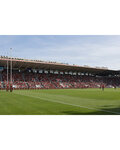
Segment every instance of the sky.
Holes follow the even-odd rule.
[[[88,35],[34,35],[36,36],[30,35],[18,35],[12,36],[0,35],[0,55],[2,55],[6,56],[6,55],[10,56],[10,48],[13,48],[12,55],[14,57],[30,59],[35,59],[47,61],[55,61],[63,63],[73,64],[82,66],[87,65],[93,67],[108,67],[109,69],[120,70],[120,36],[118,35]]]

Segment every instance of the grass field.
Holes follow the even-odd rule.
[[[12,93],[11,93],[4,91],[0,91],[0,115],[120,115],[120,89],[115,90],[113,89],[105,89],[105,91],[101,91],[100,89],[59,89],[57,90],[17,90]]]

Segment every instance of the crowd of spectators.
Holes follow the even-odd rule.
[[[73,75],[63,74],[65,75],[57,74],[50,74],[40,73],[42,74],[36,73],[27,73],[13,72],[13,88],[16,89],[49,89],[74,88],[100,88],[103,83],[105,87],[120,87],[120,77],[102,77],[83,75]],[[2,88],[2,89],[6,88],[7,82],[7,77],[6,72],[2,72],[1,75],[0,88]]]

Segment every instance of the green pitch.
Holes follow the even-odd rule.
[[[105,89],[105,91],[101,91],[100,89],[59,89],[57,90],[17,90],[12,93],[4,91],[0,91],[0,115],[120,115],[120,89],[115,89],[117,90],[111,89]]]

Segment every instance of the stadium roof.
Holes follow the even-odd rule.
[[[118,71],[112,70],[107,69],[109,68],[100,68],[98,67],[94,68],[87,66],[82,66],[72,65],[60,63],[54,62],[49,62],[37,60],[22,59],[20,58],[12,58],[13,65],[13,68],[24,69],[30,68],[32,69],[36,69],[53,70],[66,71],[81,72],[92,73],[99,74],[103,73],[101,74],[114,73],[114,74],[119,72]],[[11,59],[10,57],[6,57],[2,56],[0,58],[0,66],[6,67],[7,61],[7,60],[10,61]]]

